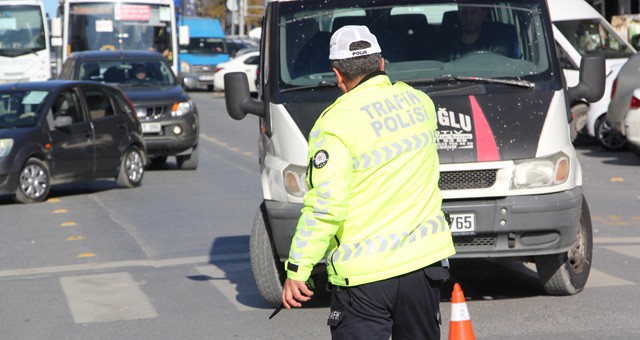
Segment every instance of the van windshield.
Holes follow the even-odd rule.
[[[318,2],[298,1],[282,3],[279,27],[280,77],[286,87],[292,87],[319,84],[335,80],[328,58],[330,36],[338,29],[346,25],[366,25],[377,38],[386,62],[385,70],[393,81],[407,81],[438,78],[444,75],[515,79],[525,79],[531,81],[551,79],[550,64],[550,54],[547,43],[547,35],[541,14],[540,2],[516,1],[486,2],[467,0],[463,3],[448,1],[406,1],[383,2],[353,0]]]
[[[591,54],[595,54],[604,55],[606,59],[621,58],[627,58],[634,54],[633,48],[608,26],[603,23],[602,19],[596,18],[591,19],[571,20],[554,22],[554,24],[562,33],[576,50],[583,56]]]

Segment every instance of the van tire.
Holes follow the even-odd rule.
[[[599,143],[606,149],[611,151],[615,151],[623,149],[627,143],[625,136],[610,127],[608,123],[605,121],[605,117],[604,115],[597,119],[595,126],[595,136]]]
[[[286,276],[283,264],[276,255],[275,248],[270,235],[270,228],[266,219],[266,209],[263,202],[258,209],[255,216],[250,237],[250,258],[251,266],[255,282],[259,292],[265,301],[274,307],[280,306],[282,299],[283,284]]]
[[[569,251],[560,254],[544,255],[535,257],[536,266],[540,281],[546,293],[550,295],[572,295],[578,293],[583,290],[589,276],[591,266],[593,246],[592,231],[592,226],[588,204],[583,196],[579,228],[578,229],[576,240]]]

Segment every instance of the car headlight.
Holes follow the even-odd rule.
[[[14,142],[13,139],[0,139],[0,157],[6,157],[10,152],[12,148]]]
[[[191,72],[191,67],[189,63],[185,61],[181,61],[180,66],[180,71],[183,72]]]
[[[172,107],[171,116],[173,117],[182,116],[187,114],[191,112],[192,108],[193,105],[191,101],[187,101],[185,102],[175,102]]]
[[[562,184],[568,179],[570,170],[570,162],[569,157],[565,154],[561,152],[550,156],[535,159],[515,161],[515,167],[512,182],[512,189],[520,189],[535,188]]]
[[[305,178],[306,174],[306,167],[304,167],[293,165],[288,165],[283,171],[283,180],[286,191],[292,196],[301,197],[308,191]]]

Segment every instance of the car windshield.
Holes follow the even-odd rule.
[[[159,60],[111,60],[109,61],[85,61],[80,64],[79,75],[79,80],[87,80],[121,84],[134,86],[165,85],[175,85],[176,81],[174,76],[170,67],[166,62]]]
[[[608,59],[615,58],[627,58],[634,54],[633,48],[617,34],[606,25],[597,17],[592,19],[588,19],[561,21],[554,22],[555,26],[559,29],[571,44],[582,56],[594,54],[603,55]]]
[[[45,91],[12,91],[10,92],[0,92],[0,128],[30,127],[35,125],[38,119],[39,113],[39,106],[43,103],[49,92]]]
[[[465,1],[464,6],[452,1],[431,1],[427,4],[409,0],[382,6],[373,1],[352,0],[311,3],[302,1],[283,3],[278,24],[281,81],[284,88],[318,84],[335,81],[329,62],[329,41],[333,32],[345,25],[366,25],[376,35],[386,62],[385,70],[393,81],[416,81],[446,76],[524,79],[531,81],[552,79],[548,44],[544,39],[549,39],[550,33],[546,32],[539,2],[514,1],[482,2]],[[475,43],[464,42],[463,35],[474,29],[481,34]],[[478,13],[480,22],[473,28],[468,17],[470,12]]]
[[[223,54],[227,53],[227,47],[223,38],[190,38],[189,45],[180,48],[180,53],[183,54],[209,55],[212,54]]]

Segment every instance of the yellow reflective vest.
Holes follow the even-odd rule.
[[[292,243],[289,257],[285,264],[288,278],[305,281],[309,278],[313,266],[325,256],[330,283],[341,286],[352,286],[381,280],[407,273],[437,262],[455,253],[450,231],[441,210],[442,196],[438,187],[439,163],[436,147],[436,121],[434,104],[426,94],[400,82],[392,84],[386,74],[380,73],[362,82],[355,88],[340,97],[322,113],[309,134],[309,161],[306,180],[309,189],[304,198],[304,205]]]

